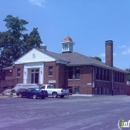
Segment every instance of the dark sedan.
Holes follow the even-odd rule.
[[[23,98],[21,97],[26,97],[35,99],[39,97],[43,99],[46,97],[48,97],[48,95],[47,91],[38,89],[36,88],[28,88],[28,89],[21,91],[17,92],[18,97]]]

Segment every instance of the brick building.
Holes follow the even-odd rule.
[[[73,52],[73,47],[74,43],[71,38],[68,36],[61,42],[62,46],[62,53],[59,54],[46,50],[46,46],[42,45],[40,50],[35,48],[29,51],[28,53],[21,57],[16,61],[15,62],[13,66],[5,68],[5,75],[6,73],[5,82],[4,80],[2,84],[1,82],[1,87],[8,86],[13,86],[18,83],[28,84],[29,83],[46,84],[50,83],[55,85],[56,87],[65,88],[69,88],[72,93],[89,94],[89,95],[94,94],[126,94],[126,71],[120,69],[113,66],[113,41],[111,40],[106,41],[105,44],[106,59],[106,63],[101,62],[97,60],[86,56],[76,52]]]

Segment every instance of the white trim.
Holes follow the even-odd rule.
[[[49,55],[34,48],[27,53],[14,62],[16,64],[33,63],[36,62],[45,62],[56,61],[57,59]]]
[[[23,75],[24,79],[23,77],[23,83],[26,84],[31,83],[31,79],[29,81],[29,76],[31,78],[30,71],[30,69],[39,69],[39,84],[44,84],[44,63],[42,62],[39,62],[35,63],[30,63],[24,64]]]

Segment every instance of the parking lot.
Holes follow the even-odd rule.
[[[130,120],[130,96],[105,96],[83,97],[78,97],[71,96],[68,98],[63,98],[65,99],[58,98],[56,99],[52,98],[40,99],[32,100],[34,99],[11,97],[0,98],[0,130],[118,130],[117,124],[119,119],[123,118],[126,121]]]

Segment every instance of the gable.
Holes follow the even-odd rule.
[[[15,64],[32,63],[30,62],[44,62],[55,61],[56,59],[50,56],[39,51],[35,49],[33,49],[21,57],[16,61],[15,60]]]

